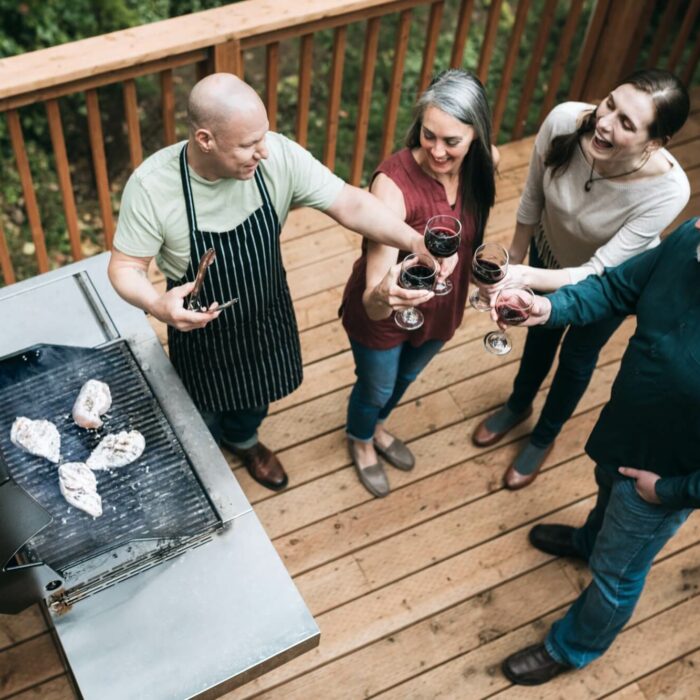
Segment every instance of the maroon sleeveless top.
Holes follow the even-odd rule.
[[[339,311],[344,328],[351,339],[371,349],[390,349],[408,340],[412,346],[418,346],[429,340],[449,341],[461,323],[467,298],[475,228],[474,218],[470,213],[465,216],[461,213],[461,197],[459,192],[454,209],[450,206],[443,186],[424,172],[415,160],[410,150],[405,148],[391,156],[378,167],[373,177],[380,173],[387,175],[399,188],[403,195],[406,212],[406,223],[423,235],[427,220],[438,213],[454,216],[462,222],[462,234],[457,265],[450,278],[453,284],[453,292],[444,296],[438,296],[419,306],[425,317],[423,327],[413,331],[406,331],[397,326],[392,316],[379,322],[368,318],[362,299],[366,286],[367,242],[363,241],[361,257],[356,261],[344,291],[342,304]],[[409,252],[400,250],[399,260],[403,259]]]

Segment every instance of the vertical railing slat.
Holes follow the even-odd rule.
[[[212,60],[207,59],[197,63],[195,69],[196,81],[198,82],[204,78],[212,72]]]
[[[16,278],[4,232],[1,220],[0,222],[0,271],[2,271],[3,278],[6,285],[13,284],[16,280]]]
[[[356,123],[357,130],[354,151],[351,166],[350,182],[354,185],[359,185],[362,175],[366,144],[372,91],[381,18],[373,16],[367,23],[360,88],[358,111]]]
[[[429,84],[434,62],[444,6],[444,0],[432,3],[429,17],[421,71],[418,87],[418,94],[421,94]]]
[[[678,11],[680,0],[669,0],[661,19],[655,35],[655,39],[649,54],[648,65],[654,67],[658,65],[660,56],[663,50],[667,45],[667,37],[674,19]]]
[[[492,0],[489,12],[481,50],[477,74],[482,83],[485,84],[487,79],[490,64],[497,37],[498,27],[501,12],[502,0]]]
[[[674,72],[685,49],[692,30],[700,10],[700,0],[692,0],[688,8],[685,13],[681,27],[670,55],[666,66],[669,71]]]
[[[211,67],[214,72],[229,72],[243,79],[245,71],[244,62],[239,39],[231,39],[222,43],[212,46],[210,50],[211,60]]]
[[[123,95],[129,145],[130,161],[132,169],[136,169],[141,163],[143,159],[143,155],[137,97],[135,80],[131,79],[123,82]]]
[[[274,42],[266,46],[266,97],[265,101],[271,131],[276,131],[277,125],[278,101],[279,65],[279,42]]]
[[[306,34],[301,37],[300,48],[299,73],[296,126],[296,139],[300,146],[306,147],[308,139],[308,127],[311,87],[311,82],[313,51],[313,34]]]
[[[49,268],[47,249],[29,163],[27,155],[19,117],[17,110],[8,110],[7,117],[9,134],[16,161],[24,196],[26,212],[35,248],[35,254],[39,272],[47,272]]]
[[[696,41],[694,47],[693,51],[682,73],[681,78],[685,85],[690,85],[692,79],[698,64],[700,61],[700,41]]]
[[[402,81],[409,36],[412,11],[408,9],[403,11],[400,15],[397,31],[389,93],[386,109],[385,122],[379,161],[382,161],[390,155],[393,150],[394,138],[402,87]]]
[[[173,83],[173,71],[171,69],[160,72],[161,92],[161,109],[164,137],[164,142],[166,146],[174,144],[176,140],[175,115],[175,99]]]
[[[56,99],[51,99],[45,103],[50,133],[54,154],[60,190],[61,190],[63,207],[73,260],[79,260],[83,258],[77,212],[71,178],[59,106]]]
[[[334,33],[333,48],[331,67],[329,78],[329,92],[328,113],[323,157],[323,161],[329,169],[334,170],[335,162],[339,124],[339,116],[342,88],[342,83],[347,33],[347,26],[337,27]]]
[[[585,81],[595,54],[596,45],[604,24],[609,4],[612,0],[597,0],[596,4],[589,22],[584,39],[581,51],[578,58],[578,64],[570,88],[568,96],[569,100],[576,101],[580,99]]]
[[[543,101],[538,120],[539,126],[553,107],[556,100],[557,93],[570,53],[571,47],[583,7],[584,0],[572,0],[563,31],[559,39],[558,46],[549,80],[546,94]]]
[[[455,35],[450,61],[451,68],[457,68],[461,67],[472,18],[474,6],[474,0],[462,0]]]
[[[96,90],[89,90],[85,92],[86,100],[89,136],[93,161],[93,165],[99,204],[102,218],[106,249],[111,249],[114,231],[114,225],[105,152],[98,95]]]
[[[526,76],[514,124],[512,139],[516,140],[521,138],[525,129],[528,112],[531,105],[531,100],[539,74],[541,62],[546,48],[550,30],[554,17],[557,0],[547,0],[542,16],[538,34]]]
[[[631,43],[621,70],[623,76],[629,75],[634,69],[640,54],[653,14],[657,0],[639,0],[644,2],[644,9],[642,17],[640,19],[639,26],[643,30],[636,32]]]
[[[507,102],[508,94],[510,90],[514,68],[519,52],[520,42],[526,23],[531,0],[519,0],[515,21],[509,41],[508,50],[504,64],[503,72],[493,114],[493,141],[497,142]]]

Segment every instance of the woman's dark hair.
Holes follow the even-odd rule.
[[[460,191],[462,202],[462,214],[474,213],[476,228],[474,248],[481,244],[489,214],[495,200],[495,190],[494,167],[491,150],[491,115],[483,86],[476,76],[462,69],[451,69],[438,74],[417,101],[414,111],[414,119],[408,130],[405,143],[410,150],[419,147],[423,116],[428,107],[433,106],[460,121],[475,128],[476,136],[463,160],[460,170]]]
[[[620,85],[628,84],[650,96],[655,107],[655,116],[648,128],[649,139],[659,139],[665,146],[673,135],[682,127],[688,116],[690,108],[689,96],[686,88],[678,78],[668,71],[656,69],[647,69],[634,72],[621,82]],[[575,132],[557,136],[552,141],[545,158],[545,167],[552,167],[552,175],[565,172],[577,147],[581,137],[594,131],[595,127],[596,114],[595,110],[586,114]]]

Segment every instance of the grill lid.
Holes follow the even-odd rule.
[[[43,561],[69,580],[71,567],[79,570],[81,578],[89,577],[90,568],[84,562],[113,551],[109,558],[102,556],[94,568],[102,580],[108,574],[110,557],[122,578],[126,555],[127,563],[139,567],[139,562],[166,550],[171,557],[173,547],[185,547],[220,526],[221,522],[125,341],[118,341],[98,349],[50,345],[40,345],[0,360],[0,454],[15,482],[48,511],[54,520],[28,541],[23,554],[30,561]],[[103,515],[96,519],[68,505],[59,492],[57,466],[22,450],[10,442],[10,428],[15,418],[20,415],[53,421],[61,435],[61,461],[83,461],[106,434],[126,430],[138,430],[145,436],[146,450],[136,462],[112,471],[96,472],[99,492],[103,502]],[[83,383],[92,378],[107,382],[114,401],[101,429],[89,432],[73,424],[71,409]]]

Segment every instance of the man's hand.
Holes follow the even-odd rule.
[[[373,302],[377,302],[391,308],[396,311],[401,311],[425,303],[434,297],[434,292],[425,290],[413,290],[405,289],[399,286],[398,281],[401,269],[401,263],[397,263],[391,267],[380,283],[372,292]]]
[[[149,312],[157,319],[183,332],[203,328],[218,317],[220,312],[216,310],[216,305],[212,305],[211,310],[205,312],[191,311],[185,308],[184,300],[194,287],[194,282],[175,287],[158,297],[149,307]]]
[[[655,486],[660,477],[659,475],[649,471],[636,469],[628,467],[619,467],[619,473],[635,480],[635,488],[640,497],[648,503],[657,504],[661,503],[656,493]]]

